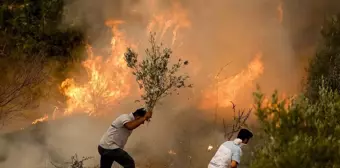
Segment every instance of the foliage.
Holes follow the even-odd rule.
[[[322,29],[321,34],[323,38],[323,42],[319,48],[317,52],[315,57],[311,61],[308,70],[308,75],[306,89],[306,96],[313,101],[318,100],[318,95],[319,87],[323,79],[325,86],[332,90],[340,91],[340,19],[340,14],[335,16],[334,16],[327,21],[325,25]]]
[[[17,50],[22,51],[28,54],[34,54],[44,52],[45,55],[49,57],[69,57],[72,50],[83,45],[84,36],[83,33],[73,28],[65,28],[63,29],[60,27],[63,14],[63,0],[28,0],[22,1],[6,0],[0,7],[0,33],[2,37],[0,41],[0,46],[7,54]]]
[[[270,168],[277,167],[307,167],[311,168],[324,167],[340,167],[340,157],[339,153],[340,149],[340,97],[338,93],[320,86],[318,96],[320,100],[314,103],[302,96],[297,98],[286,108],[286,101],[278,101],[277,93],[273,94],[271,102],[264,106],[263,99],[263,95],[259,92],[255,93],[257,109],[256,114],[263,131],[262,135],[264,138],[263,146],[257,149],[251,166],[255,168],[258,167],[266,167]]]
[[[177,91],[177,89],[185,87],[191,87],[191,85],[187,85],[186,80],[190,77],[186,75],[177,75],[177,72],[184,66],[188,65],[188,61],[183,61],[179,58],[178,62],[172,65],[169,65],[169,60],[171,56],[172,52],[169,48],[162,48],[162,45],[156,45],[155,34],[150,34],[150,40],[151,48],[145,49],[146,57],[142,62],[138,62],[138,54],[134,52],[130,47],[125,54],[125,59],[129,68],[133,69],[133,73],[140,88],[140,89],[144,89],[144,94],[141,95],[141,99],[146,103],[147,109],[152,111],[157,102],[162,98],[172,94],[172,91]]]
[[[64,79],[63,75],[50,74],[45,72],[55,72],[60,74],[68,69],[69,65],[67,62],[80,59],[85,46],[84,43],[84,34],[75,27],[61,27],[62,23],[64,3],[64,0],[4,0],[0,5],[0,68],[4,74],[0,83],[0,120],[2,124],[7,120],[20,115],[22,111],[31,109],[37,106],[37,102],[42,94],[46,95],[46,93],[42,93],[42,85],[47,85],[49,77]],[[50,71],[49,63],[54,63],[53,70]]]
[[[77,28],[77,27],[63,26],[62,21],[63,16],[64,0],[6,0],[0,4],[0,36],[2,37],[0,40],[0,56],[13,57],[20,57],[24,55],[28,56],[41,54],[45,56],[48,63],[53,63],[54,67],[53,76],[60,80],[65,78],[66,72],[70,68],[70,64],[68,62],[80,61],[83,57],[83,51],[85,51],[85,38],[84,33]]]

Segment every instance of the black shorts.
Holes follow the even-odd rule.
[[[101,157],[100,160],[100,168],[111,168],[112,165],[114,161],[118,163],[125,168],[135,168],[135,164],[133,159],[128,153],[123,150],[119,148],[110,150],[111,149],[105,149],[100,146],[98,146],[98,151]]]

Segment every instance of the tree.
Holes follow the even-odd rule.
[[[70,66],[80,59],[85,47],[84,43],[85,39],[84,33],[75,27],[70,26],[66,27],[62,25],[64,0],[4,0],[0,5],[0,68],[4,74],[0,82],[0,122],[4,123],[7,120],[20,115],[26,110],[30,110],[38,105],[35,103],[40,98],[41,94],[45,94],[40,87],[47,77],[46,68],[50,68],[51,62],[55,65],[48,75],[48,77],[52,77],[57,82],[51,83],[45,82],[44,85],[53,85],[64,79]],[[59,93],[55,85],[55,93]],[[67,63],[72,62],[72,64]]]
[[[162,45],[157,45],[156,43],[155,34],[150,34],[150,40],[151,48],[146,49],[145,54],[146,54],[145,58],[142,62],[138,62],[138,54],[134,52],[130,47],[125,54],[125,59],[129,68],[133,70],[132,74],[135,76],[140,89],[144,89],[144,93],[141,96],[142,101],[144,101],[148,110],[152,111],[156,104],[160,99],[172,94],[172,92],[184,87],[191,87],[191,85],[186,84],[186,80],[190,77],[186,75],[177,75],[178,71],[184,66],[188,65],[188,61],[183,61],[179,58],[178,62],[172,65],[169,65],[169,60],[172,53],[171,49],[167,48],[162,49]]]
[[[263,168],[300,167],[307,167],[311,168],[324,167],[340,167],[340,157],[339,153],[340,149],[340,97],[338,93],[324,87],[320,87],[318,93],[319,101],[313,102],[303,96],[301,96],[292,101],[288,108],[286,100],[278,101],[277,92],[273,94],[272,99],[268,104],[264,105],[263,100],[263,95],[259,92],[255,93],[257,109],[256,114],[262,129],[263,145],[256,150],[251,166],[255,168],[259,167]]]
[[[317,52],[315,57],[310,61],[310,64],[308,69],[308,73],[306,89],[306,95],[310,100],[314,101],[318,99],[318,93],[320,84],[321,86],[321,81],[323,81],[325,86],[332,90],[340,91],[340,19],[340,14],[332,17],[328,19],[325,25],[322,29],[321,34],[323,38],[323,41],[320,46]]]
[[[54,78],[61,80],[65,79],[66,73],[70,66],[69,62],[80,61],[84,56],[83,51],[85,51],[85,35],[79,28],[71,26],[63,26],[62,21],[64,10],[64,0],[4,0],[0,5],[0,56],[14,56],[28,55],[34,55],[43,54],[49,62],[57,63],[55,69]]]
[[[20,116],[21,112],[32,108],[37,107],[36,101],[40,98],[41,94],[40,85],[47,77],[44,66],[44,58],[41,54],[37,56],[19,56],[19,58],[14,57],[0,57],[0,65],[3,74],[0,83],[0,122],[4,125],[7,121],[16,117]]]
[[[80,45],[83,45],[84,37],[83,33],[74,27],[66,28],[62,28],[63,7],[64,5],[63,0],[34,0],[20,1],[6,0],[0,7],[0,30],[2,37],[2,42],[6,43],[7,52],[18,48],[28,53],[35,53],[44,51],[48,57],[65,57],[69,56],[71,50],[74,49]]]

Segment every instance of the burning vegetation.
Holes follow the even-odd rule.
[[[262,53],[258,53],[253,60],[249,63],[248,68],[233,76],[225,78],[220,79],[221,77],[217,75],[216,77],[216,86],[211,86],[210,88],[206,89],[203,95],[203,101],[201,104],[202,108],[213,108],[217,102],[219,106],[224,107],[228,107],[233,105],[229,102],[234,101],[239,92],[246,87],[253,87],[254,85],[253,81],[262,75],[264,70],[264,66],[261,61]]]
[[[106,25],[112,28],[112,32],[113,36],[111,42],[112,47],[108,58],[105,59],[101,56],[95,56],[90,45],[87,46],[88,59],[82,63],[83,67],[86,69],[87,75],[87,80],[82,84],[77,84],[73,78],[69,78],[62,82],[61,87],[61,91],[67,98],[67,108],[63,114],[66,115],[70,115],[75,112],[84,112],[89,114],[87,115],[99,115],[103,108],[104,109],[109,108],[109,106],[116,105],[118,101],[125,97],[129,94],[130,86],[128,80],[128,68],[124,60],[124,53],[126,49],[130,45],[126,40],[124,34],[118,30],[118,26],[124,22],[120,21],[115,21],[111,20],[106,22]]]
[[[67,97],[66,106],[64,110],[60,108],[52,113],[53,118],[72,115],[74,113],[86,113],[90,116],[92,115],[96,116],[118,104],[122,100],[130,94],[131,80],[129,66],[136,71],[133,73],[142,72],[135,69],[140,67],[140,65],[135,65],[124,58],[135,58],[137,55],[130,49],[138,49],[137,43],[131,42],[119,26],[126,23],[121,20],[107,20],[104,24],[112,29],[111,49],[110,53],[107,57],[99,56],[95,56],[91,45],[87,44],[86,46],[88,58],[81,64],[87,73],[87,79],[83,82],[78,82],[73,78],[68,78],[63,81],[60,86],[61,93]],[[186,12],[179,3],[173,3],[171,9],[158,13],[154,13],[146,29],[148,36],[150,32],[156,32],[160,35],[152,35],[150,43],[152,48],[146,51],[151,61],[159,58],[159,51],[155,49],[161,47],[156,45],[156,38],[161,42],[166,34],[172,28],[172,36],[171,45],[173,46],[177,38],[177,34],[180,29],[190,27],[190,23],[187,18]],[[142,97],[152,109],[158,99],[168,94],[168,90],[174,87],[182,87],[184,81],[187,77],[183,76],[173,79],[174,75],[183,63],[178,61],[169,71],[169,76],[164,70],[166,76],[162,77],[162,82],[169,77],[169,83],[161,88],[166,90],[160,94],[156,96],[155,100],[145,100],[150,98],[150,95]],[[138,84],[149,94],[151,90],[145,90],[150,88],[152,84],[147,81],[143,77],[143,82]],[[169,62],[171,51],[170,49],[165,49],[163,64]],[[36,119],[32,124],[39,122],[45,121],[49,118],[46,113],[42,118]],[[126,57],[123,56],[127,49],[130,48],[126,54]],[[146,71],[144,75],[150,75]],[[186,66],[187,61],[183,62]],[[142,76],[136,76],[140,78]]]
[[[159,98],[169,94],[168,90],[173,87],[178,88],[192,85],[183,84],[188,76],[170,76],[175,74],[182,65],[186,65],[187,61],[175,63],[173,67],[169,69],[169,77],[164,76],[166,80],[158,80],[161,82],[169,81],[167,85],[157,87],[163,91],[158,95],[151,96],[151,91],[154,87],[151,81],[143,78],[142,70],[137,70],[143,65],[147,65],[145,61],[140,65],[136,65],[133,61],[137,61],[137,55],[131,49],[138,50],[138,43],[131,41],[124,31],[121,26],[128,23],[122,20],[107,20],[104,24],[112,30],[111,49],[108,56],[96,56],[91,45],[87,43],[86,48],[88,58],[82,62],[82,66],[86,70],[87,76],[85,80],[80,80],[76,77],[70,77],[64,80],[60,85],[60,91],[66,98],[66,109],[59,107],[51,113],[45,114],[31,123],[34,124],[53,118],[67,116],[77,113],[85,113],[90,116],[103,115],[103,112],[118,105],[120,101],[124,100],[131,92],[131,83],[130,68],[134,69],[133,75],[136,75],[140,89],[144,90],[147,95],[142,96],[142,100],[146,102],[147,106],[152,109]],[[235,100],[237,94],[242,88],[255,86],[252,82],[260,76],[263,72],[264,66],[261,60],[262,54],[260,51],[249,64],[247,69],[243,70],[239,73],[221,80],[217,77],[217,86],[213,84],[206,89],[202,95],[202,101],[201,105],[203,109],[211,109],[215,107],[217,92],[218,93],[219,106],[226,107],[230,106],[229,102]],[[172,34],[170,46],[175,46],[175,42],[181,44],[182,42],[178,40],[178,33],[180,29],[185,29],[190,28],[191,24],[188,18],[187,13],[183,8],[179,2],[174,2],[168,10],[160,11],[155,9],[145,30],[149,33],[156,32],[157,34],[151,36],[151,47],[147,52],[147,58],[158,60],[160,47],[155,44],[157,39],[161,42],[165,40],[165,36],[168,32]],[[169,49],[164,49],[164,56],[163,63],[169,62],[170,55],[173,52]],[[151,73],[145,71],[144,76],[148,78]],[[127,48],[132,48],[124,55]],[[218,87],[219,91],[213,88]]]
[[[265,162],[272,167],[287,167],[304,159],[310,161],[304,166],[313,167],[335,166],[340,159],[328,153],[335,153],[339,146],[335,144],[339,140],[338,121],[338,70],[337,47],[339,16],[334,17],[321,32],[326,42],[308,68],[306,90],[298,97],[300,90],[295,88],[298,79],[293,79],[292,74],[302,67],[294,67],[300,52],[289,39],[294,39],[293,30],[286,31],[291,11],[286,11],[294,2],[282,0],[269,2],[262,0],[245,5],[237,1],[219,1],[208,3],[201,1],[175,1],[143,0],[136,2],[98,2],[99,7],[86,1],[69,3],[62,0],[50,1],[45,0],[29,1],[22,3],[8,1],[0,6],[0,66],[4,73],[0,86],[0,120],[2,127],[11,122],[10,128],[21,128],[21,132],[44,128],[44,136],[39,134],[38,145],[31,142],[32,150],[39,150],[37,157],[29,166],[51,159],[45,166],[64,167],[70,166],[80,168],[91,162],[98,163],[96,148],[99,134],[110,123],[114,116],[131,111],[138,106],[145,106],[148,110],[165,111],[155,114],[156,120],[141,132],[137,132],[128,149],[133,153],[140,167],[204,167],[222,142],[226,140],[231,140],[240,129],[253,124],[264,137],[259,149],[249,149],[255,151],[255,156],[244,156],[248,163],[255,158],[251,166],[245,163],[241,166],[266,167]],[[14,161],[10,152],[0,153],[0,166],[21,166]],[[270,99],[257,91],[253,97],[252,92],[256,91],[256,84],[260,84],[265,93],[277,88],[284,93],[279,97],[277,91]],[[11,149],[2,150],[2,146],[20,146],[12,151],[19,153],[21,145],[13,143],[11,138],[3,138],[5,142],[0,141],[0,151],[11,151]],[[311,153],[321,150],[326,159],[332,160],[322,165]],[[80,159],[75,154],[69,162],[65,162],[65,157],[78,152],[79,148],[82,156],[95,156]],[[290,158],[298,158],[290,163],[283,153],[274,153],[284,146]],[[18,119],[28,123],[15,125]],[[295,153],[307,153],[303,159]],[[316,115],[322,122],[312,119]],[[336,6],[332,1],[327,6]],[[313,152],[304,151],[300,146]],[[318,144],[333,144],[328,146]],[[280,163],[273,162],[280,159]],[[251,99],[255,97],[255,103]]]

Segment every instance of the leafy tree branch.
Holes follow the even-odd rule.
[[[129,47],[125,55],[125,59],[127,63],[128,67],[132,69],[132,73],[135,77],[140,89],[144,89],[144,93],[141,96],[141,100],[144,101],[148,110],[152,111],[159,100],[171,94],[181,88],[190,87],[193,85],[185,83],[189,77],[188,75],[179,75],[177,74],[181,68],[188,65],[188,61],[183,61],[180,59],[174,64],[170,65],[170,60],[172,53],[171,49],[167,48],[163,48],[162,44],[159,45],[156,43],[155,34],[150,34],[150,48],[145,50],[145,59],[140,62],[138,60],[139,55],[130,48]]]

